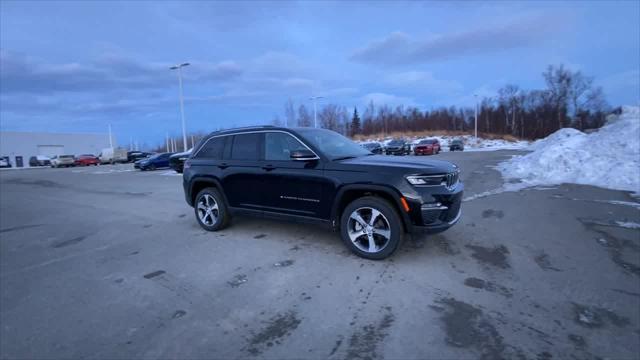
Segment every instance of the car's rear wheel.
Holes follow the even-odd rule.
[[[387,258],[399,247],[403,237],[403,229],[400,217],[394,207],[387,200],[372,196],[356,199],[345,208],[341,217],[340,230],[342,239],[346,246],[357,255],[364,258],[377,260]]]
[[[230,218],[224,199],[216,188],[206,188],[201,190],[196,197],[195,205],[194,207],[196,218],[202,228],[208,231],[216,231],[222,229],[228,225]]]

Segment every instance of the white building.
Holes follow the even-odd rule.
[[[98,133],[57,133],[35,132],[22,132],[0,131],[0,157],[9,156],[13,166],[17,166],[16,157],[21,157],[23,166],[27,167],[31,156],[42,155],[46,156],[91,154],[96,155],[100,153],[102,149],[110,147],[109,136],[107,133],[102,134]],[[114,147],[116,146],[114,137]]]

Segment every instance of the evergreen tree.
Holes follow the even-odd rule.
[[[357,134],[361,133],[361,125],[360,118],[358,114],[357,108],[354,108],[354,111],[351,123],[350,130],[350,134],[352,137],[356,135]]]

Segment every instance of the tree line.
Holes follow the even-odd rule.
[[[528,139],[535,139],[545,137],[563,127],[572,127],[582,130],[601,127],[605,121],[605,116],[610,110],[601,88],[594,85],[593,78],[585,75],[578,71],[571,71],[562,65],[556,66],[551,65],[542,73],[546,88],[529,90],[519,88],[517,85],[508,84],[498,90],[496,96],[477,99],[478,132],[507,135]],[[371,101],[364,109],[361,116],[357,108],[352,111],[346,107],[334,104],[327,104],[318,109],[317,118],[318,127],[334,130],[348,136],[382,134],[397,132],[443,131],[473,132],[476,107],[434,107],[429,110],[424,110],[414,107],[397,106],[393,108],[385,104],[375,104]],[[290,98],[284,105],[284,119],[276,115],[271,123],[277,125],[309,127],[314,125],[314,114],[303,104],[296,107]]]

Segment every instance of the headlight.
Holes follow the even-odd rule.
[[[428,186],[437,186],[441,185],[445,182],[444,175],[427,175],[423,176],[407,176],[406,178],[409,183],[413,185]]]

